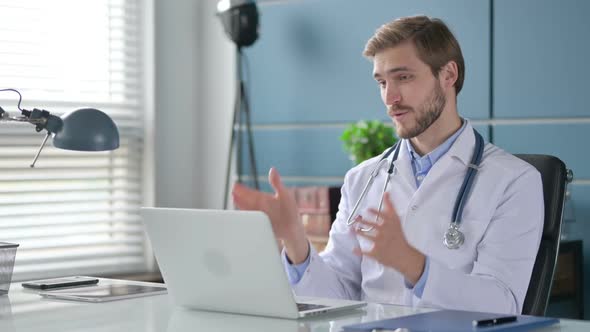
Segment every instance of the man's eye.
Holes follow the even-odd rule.
[[[377,81],[378,84],[380,88],[384,88],[386,84],[386,82],[384,81]]]
[[[400,81],[405,81],[410,79],[410,75],[400,75],[399,78]]]

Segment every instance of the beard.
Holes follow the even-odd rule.
[[[436,82],[434,87],[429,95],[424,102],[420,105],[416,111],[410,107],[406,107],[401,105],[395,108],[408,110],[410,112],[415,112],[417,118],[413,126],[405,128],[394,122],[398,136],[403,139],[409,139],[418,136],[428,129],[441,115],[446,103],[446,98],[441,88],[440,83]]]

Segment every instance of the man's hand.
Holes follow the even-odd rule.
[[[383,200],[383,207],[378,222],[368,220],[364,218],[358,218],[354,232],[359,236],[369,240],[373,243],[373,247],[367,251],[363,251],[358,247],[354,249],[354,254],[370,257],[382,264],[395,269],[404,275],[407,281],[415,285],[423,273],[425,262],[425,256],[420,252],[409,244],[403,232],[399,217],[390,199],[389,193],[385,193]],[[374,220],[378,213],[377,209],[369,209],[370,214],[372,214]],[[373,227],[373,230],[367,232],[360,230],[370,228]]]
[[[235,184],[232,191],[232,195],[235,206],[242,210],[258,210],[266,213],[272,223],[273,231],[276,237],[283,241],[287,255],[293,264],[303,263],[309,254],[309,247],[307,238],[304,231],[303,224],[301,223],[294,195],[282,182],[279,173],[272,167],[269,172],[269,181],[275,192],[274,194],[266,193],[251,189],[241,184]]]

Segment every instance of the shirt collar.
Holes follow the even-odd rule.
[[[421,157],[415,150],[411,144],[408,139],[404,140],[407,149],[410,155],[412,160],[416,165],[419,171],[423,169],[428,169],[446,153],[464,130],[467,125],[467,121],[462,118],[462,126],[450,137],[446,140],[440,145],[432,151],[426,155]]]

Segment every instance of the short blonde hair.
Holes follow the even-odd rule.
[[[412,16],[397,19],[381,26],[369,40],[366,45],[363,54],[366,57],[372,59],[377,53],[386,49],[394,47],[408,40],[412,42],[416,49],[420,59],[429,66],[434,76],[437,77],[441,68],[450,61],[454,61],[457,65],[458,69],[458,76],[455,84],[456,96],[461,91],[464,79],[465,66],[463,56],[458,42],[450,30],[442,20],[425,16]]]

